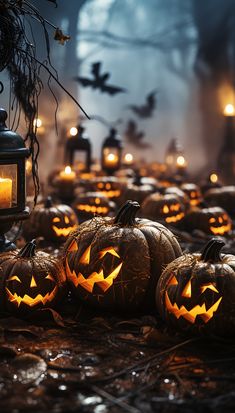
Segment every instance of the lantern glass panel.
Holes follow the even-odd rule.
[[[80,151],[76,150],[78,151],[74,151],[74,156],[73,163],[75,168],[81,170],[85,170],[86,165],[86,161],[87,153],[84,151]]]
[[[0,210],[5,209],[17,207],[18,201],[17,196],[18,192],[17,187],[17,164],[0,164]]]
[[[111,147],[107,147],[103,149],[103,166],[107,168],[117,167],[119,162],[119,154],[120,150],[117,148]]]

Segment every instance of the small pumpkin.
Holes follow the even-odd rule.
[[[29,220],[25,221],[23,225],[23,237],[27,240],[40,236],[44,237],[45,240],[60,243],[64,242],[71,231],[75,230],[78,224],[78,220],[75,213],[73,209],[67,205],[62,204],[58,204],[54,205],[51,198],[49,196],[43,204],[39,204],[35,207],[31,213]]]
[[[202,202],[203,200],[201,191],[198,185],[197,185],[193,183],[184,183],[181,185],[181,189],[186,193],[190,200],[190,203],[191,207],[199,206]]]
[[[165,189],[164,194],[167,194],[176,195],[177,197],[180,201],[185,207],[185,208],[187,211],[190,207],[190,200],[188,196],[183,190],[176,186],[171,186],[166,188]]]
[[[218,235],[223,236],[228,234],[232,229],[232,223],[231,219],[225,210],[219,207],[212,207],[208,208],[204,208],[200,209],[198,208],[190,211],[186,216],[183,223],[185,229],[189,231],[193,230],[198,229],[202,231],[207,234],[214,235]]]
[[[84,301],[98,307],[120,311],[142,309],[142,306],[154,305],[154,293],[157,281],[165,265],[181,254],[181,249],[174,235],[161,224],[144,219],[139,219],[135,216],[140,207],[138,203],[133,201],[128,201],[121,208],[115,218],[107,218],[96,217],[80,225],[69,237],[65,244],[64,255],[64,262],[67,278],[75,295]]]
[[[107,216],[115,211],[116,207],[115,203],[98,192],[89,192],[85,194],[80,194],[76,199],[72,205],[72,206],[76,213],[80,222],[86,221],[86,220],[90,219],[96,215],[101,216]]]
[[[118,201],[122,193],[123,187],[123,185],[120,180],[116,177],[111,177],[103,176],[105,177],[101,177],[93,179],[88,185],[87,189],[90,191],[95,192],[99,192],[104,196],[116,202]]]
[[[148,196],[144,201],[142,207],[142,216],[143,216],[149,219],[158,220],[162,220],[167,224],[174,225],[179,224],[185,216],[185,208],[176,195],[172,194],[165,194],[155,193]]]
[[[195,253],[183,255],[175,260],[166,267],[159,280],[156,291],[156,300],[158,309],[163,319],[171,326],[175,328],[186,332],[199,333],[210,333],[222,336],[235,336],[235,308],[234,304],[235,284],[235,255],[220,254],[220,250],[224,246],[224,242],[217,238],[212,238],[207,244],[201,253]]]
[[[64,287],[66,280],[64,269],[62,263],[57,259],[42,251],[35,252],[36,245],[34,240],[25,245],[22,249],[8,252],[0,254],[0,289],[1,293],[0,308],[12,312],[23,312],[27,313],[32,309],[44,308],[48,307],[52,308],[62,299],[65,290]]]
[[[127,184],[126,188],[123,191],[121,198],[123,203],[130,199],[132,199],[136,201],[141,205],[145,198],[156,190],[156,185],[144,183],[144,178],[139,175],[136,175],[134,179],[131,183]]]
[[[211,206],[219,206],[227,211],[231,216],[235,216],[235,186],[224,186],[220,188],[215,188],[208,190],[205,194],[205,199],[207,203]]]

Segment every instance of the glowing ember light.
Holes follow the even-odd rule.
[[[124,159],[125,163],[130,164],[133,162],[133,155],[131,153],[127,153],[127,155],[126,153]]]
[[[185,156],[179,155],[181,156],[178,156],[176,161],[177,165],[177,166],[182,167],[186,166],[186,161],[184,157]]]
[[[216,173],[212,173],[209,178],[212,183],[217,183],[218,181],[218,175]]]
[[[66,166],[64,171],[66,174],[70,174],[71,172],[72,171],[70,166]]]
[[[109,155],[108,153],[107,160],[111,162],[115,160],[115,155],[111,153]]]
[[[59,176],[64,180],[69,181],[73,181],[76,177],[76,173],[72,170],[70,166],[66,166],[64,170],[60,172]]]
[[[70,134],[70,136],[76,136],[78,133],[78,129],[75,127],[71,127],[69,132]]]
[[[234,106],[231,104],[227,104],[224,109],[224,112],[223,112],[225,116],[234,116],[235,112]]]
[[[42,120],[39,118],[35,118],[33,122],[33,126],[39,128],[42,126]]]

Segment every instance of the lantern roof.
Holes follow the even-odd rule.
[[[7,112],[2,108],[0,108],[0,158],[15,157],[25,157],[29,156],[29,149],[26,148],[25,143],[23,139],[20,135],[13,131],[9,129],[6,125],[7,116]]]

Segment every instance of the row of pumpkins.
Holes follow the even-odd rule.
[[[207,332],[224,336],[229,336],[235,333],[235,255],[221,255],[220,251],[224,243],[220,238],[212,238],[205,247],[202,253],[183,254],[177,240],[170,230],[160,223],[143,218],[135,218],[140,206],[137,201],[127,201],[119,210],[115,217],[95,217],[77,226],[68,234],[63,229],[63,235],[67,237],[64,247],[63,258],[59,260],[42,251],[35,252],[35,242],[31,241],[20,251],[7,252],[0,255],[0,285],[1,295],[0,308],[11,312],[28,313],[31,309],[57,306],[66,294],[68,284],[74,296],[94,307],[128,314],[133,311],[147,311],[155,308],[169,325],[188,332]],[[48,225],[45,214],[37,217],[41,225]],[[53,226],[58,227],[59,221],[52,218]]]
[[[71,207],[64,205],[53,205],[49,198],[44,205],[38,205],[31,214],[31,218],[24,223],[23,230],[24,239],[28,240],[38,236],[43,236],[46,240],[54,242],[64,242],[70,231],[74,229],[78,222],[83,222],[96,215],[105,217],[114,215],[117,208],[129,199],[135,199],[141,206],[141,216],[162,223],[168,227],[176,227],[180,230],[189,231],[200,230],[209,235],[218,235],[223,236],[229,234],[232,229],[232,220],[235,215],[235,186],[230,186],[210,189],[202,195],[199,186],[193,183],[184,183],[179,186],[160,187],[154,178],[137,177],[130,183],[125,185],[115,177],[100,177],[84,183],[83,192],[79,192]]]

